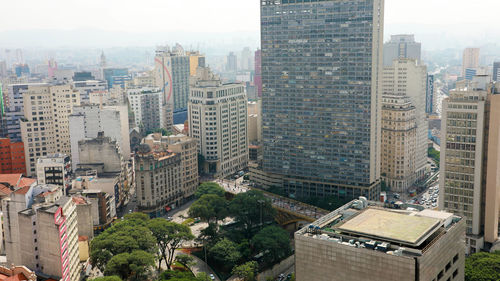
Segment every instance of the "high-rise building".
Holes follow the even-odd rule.
[[[231,72],[236,72],[238,69],[237,57],[235,53],[231,51],[227,57],[226,71]]]
[[[205,56],[198,51],[194,52],[193,51],[191,52],[186,52],[186,55],[189,56],[190,68],[190,76],[195,76],[197,67],[205,67]]]
[[[163,92],[159,89],[147,87],[143,88],[139,88],[127,89],[127,94],[129,103],[132,110],[134,112],[135,124],[141,128],[141,131],[148,132],[160,128],[167,128],[166,118],[163,115],[169,113],[164,111],[165,107],[163,101]]]
[[[435,113],[434,98],[434,75],[432,75],[428,74],[427,77],[426,96],[426,113],[429,114]]]
[[[494,81],[500,82],[500,62],[494,62],[493,65],[493,77],[492,77]]]
[[[129,72],[127,68],[104,68],[103,71],[103,76],[105,81],[106,79],[108,89],[111,89],[112,87],[119,86],[123,88],[124,88],[125,82],[129,80],[130,80]]]
[[[383,118],[383,122],[386,126],[382,130],[382,144],[383,148],[382,153],[382,159],[388,161],[382,161],[382,165],[389,165],[381,168],[384,173],[393,175],[387,183],[390,187],[402,192],[405,191],[414,184],[416,180],[422,179],[426,175],[428,140],[428,123],[426,119],[426,100],[427,78],[427,68],[413,59],[400,58],[393,61],[392,66],[385,66],[383,72],[383,80],[382,91],[384,95],[404,97],[408,97],[414,110],[414,119],[408,119],[408,116],[398,116],[402,118],[399,123],[397,119],[388,122]],[[400,114],[393,109],[386,106],[382,111],[382,114],[387,114],[386,118],[392,119]],[[415,127],[414,140],[408,139],[412,137],[410,132],[402,132]],[[393,186],[389,183],[394,183],[398,186]]]
[[[466,67],[465,72],[463,79],[470,81],[474,78],[473,77],[477,75],[478,73],[477,74],[478,69],[476,68],[467,68]]]
[[[255,71],[254,82],[256,89],[257,93],[257,97],[260,98],[262,97],[262,80],[261,61],[261,50],[257,50],[255,53]]]
[[[24,144],[21,142],[13,142],[8,138],[0,138],[0,174],[22,174],[26,175],[25,157],[24,148]]]
[[[52,154],[38,158],[36,166],[36,172],[37,180],[39,184],[53,184],[62,187],[65,194],[71,187],[71,176],[72,170],[71,165],[71,161],[69,156],[64,154]]]
[[[176,46],[172,51],[167,47],[161,47],[156,50],[154,75],[155,73],[155,86],[161,89],[163,94],[162,101],[164,125],[167,130],[172,130],[173,122],[173,115],[182,114],[186,115],[189,92],[190,62],[190,57],[184,52],[180,46]],[[186,120],[185,119],[183,120],[176,120],[182,123]]]
[[[375,202],[369,202],[361,196],[360,200],[355,200],[320,218],[308,226],[303,228],[295,233],[295,266],[296,280],[335,281],[348,281],[363,280],[386,281],[464,280],[465,252],[463,239],[465,226],[464,219],[451,213],[437,211],[426,209],[400,210]]]
[[[241,54],[241,58],[239,61],[241,70],[249,70],[253,68],[253,59],[252,54],[249,47],[245,47],[242,51]]]
[[[463,53],[462,70],[462,76],[465,77],[466,73],[466,69],[473,69],[477,70],[479,67],[479,59],[480,49],[478,48],[466,48]]]
[[[475,76],[472,81],[464,81],[457,83],[457,89],[450,91],[450,96],[443,101],[443,107],[441,135],[441,147],[439,209],[448,211],[464,217],[466,221],[466,239],[467,253],[474,253],[484,249],[488,249],[498,241],[498,228],[500,196],[497,180],[499,169],[497,162],[499,158],[498,152],[500,148],[498,131],[500,127],[499,115],[500,99],[500,94],[492,94],[492,87],[489,76],[483,76]]]
[[[79,163],[79,150],[78,143],[80,140],[96,138],[99,132],[103,132],[105,136],[117,141],[122,155],[125,160],[130,160],[130,154],[129,126],[128,115],[128,109],[126,105],[107,106],[91,105],[85,105],[83,106],[77,106],[73,107],[73,112],[69,117],[69,125],[71,149],[71,154],[73,169],[74,171]]]
[[[202,170],[206,173],[219,177],[226,177],[247,167],[248,163],[248,146],[247,129],[248,125],[247,116],[247,99],[244,89],[244,85],[236,83],[229,83],[225,84],[207,68],[202,69],[198,67],[198,80],[191,87],[191,91],[188,111],[189,113],[189,124],[190,136],[198,140],[198,152],[206,159]]]
[[[289,193],[297,196],[308,195],[332,195],[344,198],[355,198],[362,195],[371,198],[377,198],[380,190],[380,148],[382,51],[384,6],[382,0],[350,0],[310,1],[266,0],[261,2],[262,97],[263,167],[264,172],[282,175],[285,189]]]
[[[394,59],[405,58],[417,60],[420,65],[421,57],[421,43],[415,41],[414,35],[391,35],[390,41],[384,43],[384,47],[383,56],[384,66],[392,66]]]
[[[30,176],[35,174],[37,159],[46,155],[58,153],[70,155],[71,151],[69,125],[69,116],[72,112],[74,106],[80,106],[80,93],[76,90],[72,89],[71,85],[64,84],[62,85],[46,85],[29,87],[27,92],[23,95],[24,105],[24,115],[21,121],[21,130],[22,140],[25,144],[25,155],[27,175]]]

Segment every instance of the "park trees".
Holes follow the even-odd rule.
[[[239,222],[243,225],[247,238],[251,238],[254,233],[254,227],[267,221],[273,220],[275,212],[270,199],[264,196],[262,192],[254,190],[250,190],[250,191],[236,195],[229,205],[229,210],[232,216],[234,216],[235,220]]]
[[[105,268],[104,274],[110,276],[114,275],[119,276],[122,280],[138,281],[147,280],[147,277],[150,276],[150,269],[154,264],[154,256],[144,251],[140,250],[135,250],[130,253],[121,253],[112,257],[106,265],[106,270]]]
[[[250,261],[243,264],[236,266],[232,269],[232,274],[237,276],[245,281],[254,281],[255,279],[256,273],[257,275],[258,266],[257,262],[253,261]]]
[[[500,250],[493,253],[489,253],[483,252],[473,254],[466,259],[465,264],[465,281],[487,281],[500,280]]]
[[[219,196],[222,197],[225,195],[225,190],[218,184],[214,182],[203,182],[197,189],[195,193],[195,198],[199,198],[206,194],[214,194]]]
[[[291,252],[290,240],[287,231],[279,227],[275,226],[268,226],[259,231],[252,239],[251,244],[254,249],[256,253],[263,253],[263,261],[268,264],[272,264],[281,260],[287,257]]]

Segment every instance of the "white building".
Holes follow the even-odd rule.
[[[89,104],[90,100],[90,93],[95,92],[101,92],[105,90],[106,90],[107,84],[105,81],[93,80],[87,80],[83,81],[73,81],[73,87],[80,92],[81,103]]]
[[[160,89],[148,87],[127,89],[127,95],[131,109],[134,113],[135,121],[136,125],[140,127],[142,131],[146,131],[161,128],[166,128],[166,125],[164,117],[163,102],[163,94]]]
[[[80,162],[78,142],[82,140],[96,138],[99,132],[104,132],[104,136],[109,137],[117,142],[121,150],[122,155],[125,160],[130,160],[130,148],[128,114],[128,110],[126,105],[107,106],[91,105],[78,106],[73,108],[73,113],[69,117],[70,138],[71,148],[71,154],[74,171]]]
[[[71,182],[70,175],[72,170],[71,165],[70,156],[63,154],[52,154],[38,158],[37,163],[37,180],[39,184],[52,184],[64,187],[64,191],[67,191],[71,186]]]
[[[198,151],[205,159],[203,171],[212,175],[224,177],[243,169],[247,167],[248,163],[248,147],[247,128],[248,124],[247,107],[247,99],[244,89],[244,85],[235,83],[223,84],[219,78],[212,74],[208,68],[198,68],[197,81],[191,87],[191,92],[188,107],[190,136],[198,140],[199,144]]]

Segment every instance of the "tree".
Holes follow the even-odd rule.
[[[93,281],[122,281],[122,279],[120,277],[116,276],[103,276],[105,277],[100,277],[90,280]]]
[[[181,246],[183,242],[194,239],[194,237],[189,227],[185,225],[179,224],[174,222],[170,222],[162,218],[157,218],[149,221],[148,226],[153,235],[156,239],[158,248],[160,252],[160,256],[158,260],[158,270],[162,269],[161,268],[161,261],[164,260],[170,270],[173,261],[174,255],[175,250]]]
[[[204,273],[199,273],[196,277],[190,272],[176,271],[168,270],[161,273],[159,278],[158,281],[206,281],[211,279]]]
[[[500,280],[500,251],[495,251],[497,252],[491,253],[482,252],[473,254],[466,259],[465,264],[465,281],[487,281]]]
[[[230,203],[229,208],[230,212],[235,218],[235,220],[242,223],[245,229],[245,234],[248,238],[252,237],[254,227],[258,225],[267,221],[273,220],[275,212],[270,199],[264,196],[262,192],[255,190],[251,190],[247,192],[237,194]]]
[[[150,230],[145,226],[150,217],[137,213],[126,215],[125,219],[115,224],[93,239],[90,246],[90,257],[91,263],[102,271],[104,271],[104,269],[109,260],[111,260],[113,256],[123,253],[130,253],[135,250],[142,250],[152,254],[156,254],[156,239],[152,235]]]
[[[263,261],[268,264],[272,264],[280,261],[288,256],[291,252],[290,240],[287,231],[279,227],[275,226],[268,226],[260,231],[252,238],[251,243],[252,246],[257,253],[263,253]]]
[[[146,280],[149,275],[150,267],[154,266],[154,256],[151,254],[141,250],[136,250],[131,253],[123,253],[113,256],[110,261],[106,264],[106,268],[104,274],[109,276],[112,275],[116,275],[125,280],[137,281]]]
[[[183,265],[190,270],[191,266],[195,265],[196,263],[194,260],[194,258],[192,256],[184,254],[178,254],[175,258],[175,260],[179,263]]]
[[[250,261],[238,266],[235,266],[232,270],[232,274],[237,276],[237,277],[241,278],[245,281],[254,281],[257,272],[258,266],[257,262],[253,261]]]
[[[224,238],[218,242],[212,247],[210,248],[209,252],[210,256],[220,264],[231,269],[241,257],[241,255],[237,249],[238,245],[227,238]]]
[[[223,197],[225,194],[225,190],[218,184],[214,182],[203,182],[197,189],[195,193],[195,198],[199,198],[206,194],[214,194]]]
[[[215,221],[215,223],[220,220],[224,219],[228,214],[227,203],[225,199],[217,195],[213,194],[206,194],[202,196],[192,204],[189,210],[189,215],[194,218],[199,217],[204,221],[208,223]]]

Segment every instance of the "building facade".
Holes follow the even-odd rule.
[[[38,158],[36,166],[36,174],[38,183],[43,184],[52,184],[60,186],[63,188],[64,192],[67,192],[71,187],[71,177],[72,171],[71,164],[71,160],[69,156],[64,154],[52,154]]]
[[[205,162],[202,168],[204,172],[217,177],[225,177],[246,168],[248,164],[248,140],[247,133],[248,127],[247,104],[247,98],[242,84],[231,83],[223,84],[221,80],[210,72],[208,67],[199,72],[198,80],[192,85],[188,111],[189,113],[189,135],[198,140],[198,152],[204,157]]]
[[[426,97],[426,112],[427,114],[431,114],[435,113],[435,109],[434,100],[435,96],[434,95],[434,75],[427,74],[427,78]]]
[[[380,149],[382,49],[384,2],[377,0],[364,1],[275,1],[261,1],[261,33],[262,79],[263,88],[262,105],[263,168],[265,172],[284,176],[284,186],[286,191],[297,196],[338,196],[344,198],[355,198],[361,195],[373,198],[378,196],[380,189]]]
[[[0,174],[22,174],[26,175],[26,168],[25,163],[24,144],[21,142],[17,142],[13,143],[9,138],[0,138]]]
[[[80,92],[81,103],[88,104],[89,104],[90,100],[90,93],[99,91],[103,91],[107,89],[107,84],[105,81],[93,80],[85,80],[83,81],[73,81],[73,87]]]
[[[493,77],[492,77],[494,81],[499,82],[500,82],[500,62],[494,62],[493,65]]]
[[[140,127],[141,131],[145,132],[161,128],[166,128],[164,113],[165,114],[163,103],[163,93],[159,89],[147,88],[128,89],[127,92],[129,103],[134,115],[136,125]]]
[[[21,130],[22,140],[25,144],[25,157],[27,173],[28,176],[34,175],[36,170],[36,163],[38,158],[51,154],[58,153],[70,155],[71,151],[69,128],[69,115],[71,115],[73,107],[80,105],[80,93],[67,84],[56,85],[29,87],[28,92],[23,95],[24,103],[24,115],[21,121]]]
[[[470,69],[477,70],[479,67],[479,59],[480,49],[478,48],[466,48],[463,53],[462,68],[462,77],[465,77],[466,73],[466,69]]]
[[[389,66],[393,65],[393,61],[397,59],[402,58],[415,59],[420,65],[421,59],[421,43],[415,41],[414,35],[391,35],[390,41],[384,43],[384,49],[383,53],[384,61],[384,66]]]
[[[463,239],[465,224],[463,219],[450,213],[428,210],[417,210],[411,211],[388,208],[374,202],[369,202],[362,198],[352,201],[295,233],[295,272],[297,281],[313,280],[318,281],[353,281],[357,280],[392,281],[464,280],[465,255]]]

